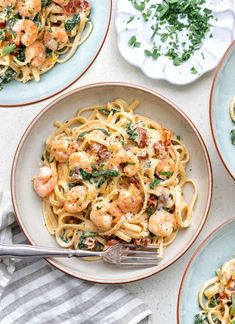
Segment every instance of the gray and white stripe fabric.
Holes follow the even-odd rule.
[[[39,324],[71,324],[75,323],[90,324],[122,324],[149,323],[151,311],[143,302],[125,289],[116,286],[95,284],[83,281],[69,276],[51,266],[43,259],[32,258],[20,260],[0,259],[0,324]],[[6,192],[0,194],[0,243],[26,243],[26,239],[16,223],[11,203],[10,193]]]

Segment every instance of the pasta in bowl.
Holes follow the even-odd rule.
[[[205,321],[205,323],[218,323],[231,324],[235,323],[235,259],[231,259],[223,264],[221,268],[216,271],[216,276],[210,279],[204,283],[200,290],[198,294],[198,298],[199,304],[202,310],[200,313],[195,316],[195,324],[200,323],[200,321]]]
[[[38,114],[29,126],[23,136],[16,152],[12,168],[12,199],[19,224],[27,237],[32,244],[51,247],[58,247],[58,243],[65,248],[69,246],[84,249],[104,249],[107,245],[122,241],[139,244],[152,244],[161,246],[164,256],[156,267],[145,269],[116,268],[100,260],[91,263],[74,259],[47,259],[51,264],[71,275],[86,280],[105,283],[123,283],[138,280],[159,272],[174,262],[188,249],[199,233],[205,221],[211,200],[211,169],[208,155],[203,142],[194,125],[177,107],[165,98],[152,91],[132,85],[120,83],[102,83],[83,87],[75,90],[61,97]],[[164,214],[156,220],[170,220],[165,229],[169,228],[169,236],[159,237],[149,230],[149,219],[154,219],[154,214],[160,211]],[[52,185],[43,199],[45,217],[43,217],[42,200],[33,189],[35,179],[45,185],[51,178]],[[158,160],[164,161],[164,156],[156,158],[156,154],[159,148],[152,143],[162,140],[164,144],[162,148],[166,155],[166,163],[155,170]],[[183,226],[175,225],[174,205],[172,205],[172,197],[178,201],[177,206],[182,212]],[[194,205],[194,185],[190,179],[195,183],[199,194]],[[101,213],[101,223],[97,223],[96,212]],[[39,190],[42,197],[46,193],[42,185]],[[56,161],[62,157],[68,160],[65,162]],[[125,202],[131,201],[133,196],[134,205]],[[65,156],[64,151],[68,152],[70,148],[69,156]],[[153,165],[145,164],[149,159]],[[196,159],[192,153],[197,152]],[[93,206],[93,217],[90,216]],[[164,195],[166,190],[170,196]],[[150,228],[156,233],[156,229]]]
[[[163,255],[163,248],[173,242],[179,229],[189,227],[192,220],[192,212],[197,196],[197,187],[193,180],[187,178],[185,168],[189,160],[189,153],[181,140],[170,131],[151,119],[134,113],[139,104],[137,99],[129,103],[119,98],[104,104],[81,109],[74,118],[68,120],[64,123],[54,122],[57,129],[46,141],[45,149],[42,156],[43,164],[38,175],[33,177],[33,186],[38,195],[43,198],[43,212],[47,228],[50,234],[55,234],[57,243],[62,247],[75,249],[102,250],[110,245],[124,242],[151,247],[157,247]],[[183,190],[186,183],[192,184],[193,190],[191,202],[187,203],[184,198]],[[87,112],[91,113],[87,118],[83,115]]]
[[[92,30],[92,24],[88,18],[91,8],[89,2],[82,0],[72,0],[68,1],[58,0],[49,1],[33,0],[21,0],[17,1],[13,0],[0,0],[1,16],[1,35],[0,46],[1,86],[5,83],[9,83],[11,79],[25,83],[31,80],[40,81],[40,75],[50,70],[57,63],[64,63],[70,59],[76,51],[79,46],[87,39]],[[84,30],[87,24],[90,26],[87,32],[84,36]]]

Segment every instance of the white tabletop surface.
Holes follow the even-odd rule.
[[[172,324],[176,323],[176,310],[178,290],[184,270],[191,256],[202,240],[217,226],[228,219],[234,216],[233,208],[235,207],[235,188],[233,180],[226,171],[219,158],[212,139],[209,122],[209,97],[212,80],[214,75],[214,71],[205,75],[196,82],[187,86],[176,86],[160,81],[151,80],[144,76],[141,71],[125,62],[118,52],[116,38],[116,32],[114,24],[114,18],[116,0],[113,0],[113,15],[109,32],[105,43],[98,57],[86,74],[71,87],[67,91],[80,86],[96,82],[109,81],[122,81],[140,85],[150,88],[167,97],[179,106],[193,121],[201,133],[207,145],[212,163],[214,178],[214,187],[212,203],[208,219],[199,237],[189,251],[174,264],[170,267],[159,274],[136,283],[128,284],[124,286],[144,300],[149,306],[153,313],[152,320],[153,324]],[[9,190],[10,186],[10,179],[11,165],[16,147],[25,129],[35,115],[53,99],[41,103],[21,108],[0,108],[0,190]],[[192,158],[196,158],[196,152],[191,152]]]

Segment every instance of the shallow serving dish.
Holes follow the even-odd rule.
[[[59,93],[67,88],[81,77],[90,67],[99,53],[103,45],[106,38],[110,23],[112,7],[112,0],[102,0],[100,1],[90,0],[91,8],[92,6],[91,13],[89,17],[93,23],[93,31],[89,37],[77,50],[71,59],[63,64],[57,64],[49,71],[41,76],[41,80],[39,82],[31,81],[25,84],[15,81],[13,81],[8,84],[4,84],[4,89],[0,93],[0,106],[7,107],[21,106],[35,103],[49,98]]]
[[[152,20],[145,22],[141,15],[140,11],[134,8],[131,1],[127,0],[117,0],[117,9],[115,21],[118,37],[117,42],[120,53],[127,62],[141,69],[146,76],[153,79],[165,80],[173,84],[181,85],[190,83],[196,80],[205,73],[215,68],[218,64],[223,55],[235,36],[235,16],[233,0],[207,0],[204,6],[212,10],[214,17],[210,23],[212,26],[210,32],[208,32],[202,44],[201,48],[194,53],[189,60],[179,66],[173,65],[172,61],[166,57],[162,56],[155,60],[146,57],[144,53],[144,49],[149,49],[153,46],[151,38],[152,32],[151,26]],[[129,38],[134,35],[141,44],[140,48],[134,48],[128,45]],[[167,45],[162,41],[158,39],[157,44],[163,48]],[[153,1],[151,0],[149,4],[162,3],[162,0]],[[191,68],[195,68],[199,73],[192,73]],[[188,44],[188,39],[183,40]],[[213,37],[209,37],[212,32]],[[178,32],[180,38],[181,32]],[[133,20],[129,21],[132,16]]]
[[[200,310],[198,303],[198,293],[201,286],[208,280],[215,276],[215,271],[222,266],[224,262],[228,261],[234,257],[235,246],[234,244],[235,218],[224,223],[217,228],[203,241],[191,259],[184,273],[179,290],[177,310],[177,322],[181,324],[187,324],[194,323],[194,317]]]
[[[235,164],[234,162],[235,146],[231,144],[230,137],[230,132],[234,126],[229,114],[229,104],[232,99],[235,95],[235,40],[229,48],[222,59],[217,69],[213,82],[211,90],[210,101],[210,119],[211,129],[214,141],[219,155],[227,170],[235,180]]]
[[[204,143],[199,133],[191,121],[183,112],[167,99],[152,91],[132,85],[121,83],[103,83],[91,85],[74,90],[56,100],[39,113],[26,130],[18,146],[13,163],[11,185],[13,202],[18,221],[25,234],[31,243],[43,246],[56,247],[55,238],[49,234],[44,224],[41,204],[41,200],[33,190],[31,179],[38,171],[42,151],[45,140],[53,131],[53,121],[58,120],[64,121],[75,115],[78,109],[89,105],[102,104],[115,98],[120,97],[128,101],[137,98],[142,102],[136,112],[154,119],[181,136],[191,155],[191,159],[187,169],[189,176],[194,179],[198,186],[199,196],[194,210],[192,225],[187,229],[179,233],[174,243],[167,248],[163,259],[158,266],[142,269],[132,269],[116,268],[101,261],[96,261],[92,264],[86,261],[80,261],[76,259],[48,259],[50,263],[67,273],[79,278],[100,283],[125,283],[141,279],[157,273],[167,267],[183,255],[195,240],[203,226],[207,216],[211,200],[212,188],[212,175],[209,157]],[[186,198],[189,193],[186,189]],[[197,156],[196,160],[193,156]]]

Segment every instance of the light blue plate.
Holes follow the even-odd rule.
[[[40,82],[31,81],[26,84],[24,84],[14,81],[8,84],[4,85],[4,89],[0,93],[0,106],[16,106],[34,103],[48,98],[62,91],[78,79],[91,65],[101,49],[107,33],[110,21],[112,2],[112,0],[90,0],[91,8],[92,8],[90,18],[93,22],[94,28],[92,33],[86,42],[79,47],[76,53],[70,60],[63,64],[58,64],[50,71],[42,76]]]
[[[178,324],[194,324],[194,317],[200,310],[198,303],[198,292],[203,283],[209,279],[215,276],[215,271],[222,266],[225,261],[227,261],[235,256],[235,218],[222,225],[207,238],[201,245],[196,252],[183,277],[181,289],[179,293],[178,306]]]
[[[219,154],[226,168],[233,178],[235,179],[235,146],[231,144],[230,137],[230,132],[234,125],[231,120],[229,114],[229,104],[231,100],[235,95],[235,40],[226,53],[217,69],[214,81],[211,89],[210,112],[211,128],[215,143]]]

